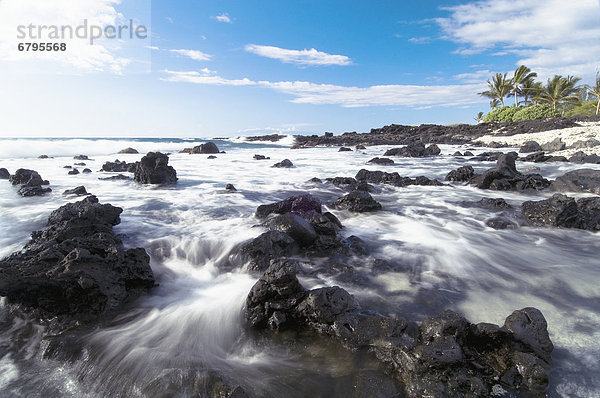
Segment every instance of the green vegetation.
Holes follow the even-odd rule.
[[[554,109],[551,105],[547,104],[539,104],[537,105],[533,105],[521,108],[519,108],[517,112],[515,112],[512,118],[513,122],[528,120],[543,119],[557,117],[561,116],[561,112]]]
[[[513,73],[512,78],[508,78],[506,73],[496,73],[492,78],[487,80],[488,90],[478,94],[490,99],[491,111],[482,118],[480,114],[475,120],[486,122],[502,122],[530,120],[575,115],[583,115],[588,116],[600,113],[600,72],[596,76],[596,81],[594,86],[587,85],[579,86],[580,77],[556,75],[544,84],[535,80],[537,74],[527,67],[521,64]],[[504,101],[505,97],[514,95],[514,107],[505,106]]]

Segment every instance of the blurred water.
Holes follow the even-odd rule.
[[[370,147],[365,151],[337,152],[337,148],[289,149],[281,145],[237,141],[215,141],[225,153],[210,161],[207,156],[176,153],[201,141],[173,140],[0,140],[0,166],[13,172],[20,167],[34,169],[51,182],[52,194],[37,198],[21,198],[7,181],[0,181],[0,258],[22,248],[32,231],[43,227],[50,212],[75,198],[62,196],[63,191],[82,184],[102,202],[124,207],[121,224],[115,228],[127,246],[145,247],[152,256],[151,264],[160,286],[125,309],[122,315],[97,330],[80,331],[75,338],[81,351],[70,359],[42,359],[42,353],[49,343],[40,339],[44,331],[0,303],[0,396],[127,396],[190,395],[212,371],[260,396],[348,396],[361,371],[378,366],[367,359],[323,341],[303,341],[300,348],[246,334],[241,323],[241,312],[246,295],[257,278],[241,270],[224,270],[220,267],[235,246],[265,231],[253,216],[256,206],[302,192],[311,192],[326,205],[345,193],[332,185],[307,183],[313,177],[354,176],[360,169],[396,171],[405,176],[443,179],[446,173],[468,162],[449,155],[465,147],[442,146],[442,157],[427,159],[395,159],[395,166],[366,165],[366,161],[385,152],[386,147]],[[357,259],[355,265],[360,282],[317,273],[302,279],[305,288],[337,284],[352,292],[364,306],[413,319],[434,315],[447,308],[460,311],[473,322],[500,323],[514,310],[532,305],[544,312],[555,347],[555,369],[551,376],[551,396],[600,396],[600,267],[598,234],[584,231],[522,227],[515,230],[496,231],[485,226],[485,221],[497,213],[464,204],[485,197],[503,197],[517,209],[523,201],[549,196],[484,191],[469,187],[382,187],[374,196],[384,207],[380,213],[359,215],[329,208],[344,224],[343,235],[359,235],[371,249],[371,259]],[[131,181],[100,181],[98,171],[106,160],[138,161],[142,155],[123,155],[116,152],[130,145],[142,153],[152,150],[171,152],[170,163],[177,171],[180,182],[172,188],[141,186]],[[94,173],[69,176],[63,166],[78,163],[71,157],[82,152],[94,160],[84,161]],[[546,178],[553,178],[578,166],[559,163],[550,165],[536,164]],[[386,259],[397,270],[374,276],[368,270],[372,258]],[[297,166],[288,170],[269,167],[287,157]],[[478,172],[493,166],[490,162],[472,163]],[[238,193],[225,193],[226,183],[235,184]],[[254,153],[270,156],[271,160],[253,161]],[[36,159],[42,153],[54,159]],[[533,165],[518,163],[518,168]]]

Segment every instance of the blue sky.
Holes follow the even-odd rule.
[[[489,111],[488,101],[477,95],[493,72],[510,72],[523,62],[539,74],[541,81],[555,74],[575,74],[590,83],[600,65],[600,5],[598,0],[577,0],[567,4],[563,0],[401,1],[286,1],[80,0],[76,3],[69,0],[0,0],[0,136],[163,136],[206,137],[248,135],[275,132],[291,133],[362,132],[391,123],[405,124],[474,122],[473,117],[480,111]],[[123,24],[130,19],[151,29],[151,36],[144,40],[99,40],[95,45],[68,40],[69,51],[62,54],[16,53],[15,25],[25,24],[77,24],[85,18],[102,26]]]

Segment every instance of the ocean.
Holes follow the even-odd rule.
[[[442,156],[431,158],[394,158],[394,166],[366,165],[367,160],[381,155],[390,147],[377,146],[341,153],[336,146],[291,150],[292,136],[275,143],[251,142],[241,139],[213,140],[224,153],[215,156],[182,154],[178,151],[207,141],[195,139],[74,139],[68,138],[0,139],[0,166],[12,172],[19,168],[34,169],[50,182],[51,194],[23,199],[7,181],[0,181],[0,259],[23,248],[32,231],[42,229],[51,211],[78,198],[61,195],[64,190],[83,185],[102,202],[125,209],[116,230],[127,247],[144,247],[151,256],[151,264],[158,286],[148,294],[127,305],[119,315],[95,328],[83,328],[58,337],[63,353],[53,356],[43,355],[56,343],[45,338],[43,327],[11,310],[0,298],[0,397],[127,397],[192,396],[214,372],[256,396],[289,397],[351,397],[353,387],[366,371],[379,369],[375,359],[360,353],[352,353],[324,339],[305,339],[292,346],[285,341],[247,332],[241,320],[246,295],[259,277],[245,269],[225,266],[235,247],[267,231],[253,215],[258,206],[307,192],[318,198],[344,224],[342,235],[361,237],[369,249],[369,255],[355,264],[356,277],[315,273],[300,280],[305,288],[339,285],[355,296],[364,308],[417,321],[452,308],[473,322],[501,323],[515,309],[533,306],[543,311],[555,349],[548,396],[600,397],[600,235],[589,231],[521,226],[515,229],[493,230],[484,223],[499,213],[468,204],[482,198],[502,197],[517,210],[523,201],[547,198],[551,193],[527,194],[482,190],[469,186],[379,186],[372,196],[384,206],[380,212],[356,214],[329,205],[347,192],[331,184],[309,182],[314,177],[354,176],[361,169],[395,172],[412,178],[422,175],[442,181],[448,172],[466,164],[468,159],[451,156],[456,150],[464,151],[468,146],[440,145]],[[140,185],[131,180],[106,182],[98,179],[113,174],[98,172],[107,160],[137,161],[148,151],[170,152],[169,164],[177,170],[178,184],[169,187]],[[549,180],[581,166],[557,162],[535,164]],[[397,265],[393,271],[372,275],[368,267],[376,257]],[[495,166],[493,162],[470,162],[478,173]],[[90,174],[68,175],[66,165],[94,171]],[[271,168],[273,164],[287,158],[295,165],[289,169]],[[89,155],[85,166],[74,166],[73,155]],[[136,148],[141,154],[117,154],[125,147]],[[253,160],[254,153],[269,156],[270,160]],[[229,182],[238,189],[234,194],[224,190]],[[534,163],[517,163],[518,169],[533,167]],[[489,149],[469,147],[475,154]],[[77,355],[70,355],[70,347],[76,347]]]

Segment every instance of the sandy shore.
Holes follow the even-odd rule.
[[[480,142],[484,144],[488,144],[494,141],[500,143],[505,143],[514,147],[521,147],[525,141],[535,141],[542,145],[552,141],[558,137],[567,145],[567,149],[551,153],[557,156],[564,156],[568,157],[579,151],[583,151],[587,154],[595,154],[600,155],[600,146],[589,148],[577,149],[568,147],[579,141],[586,141],[590,139],[595,139],[600,141],[600,122],[581,122],[582,127],[577,127],[561,129],[532,133],[519,134],[511,136],[505,136],[497,135],[503,133],[499,130],[480,138],[476,142]]]

